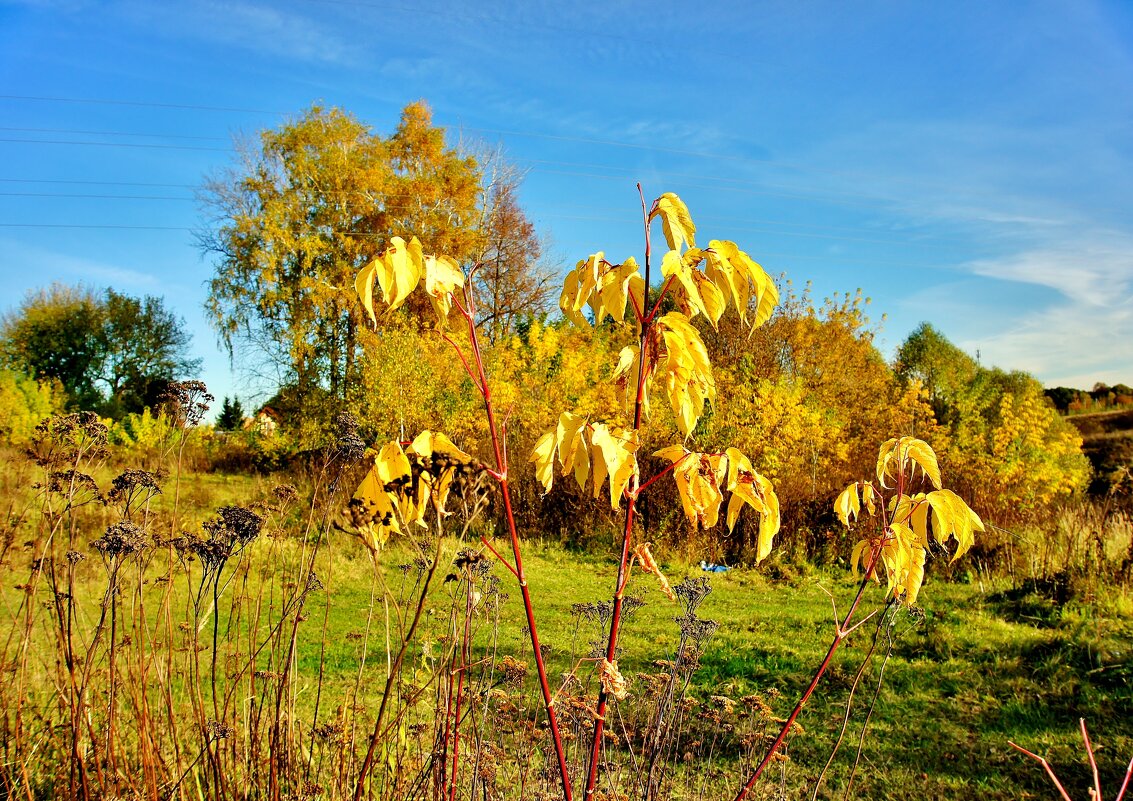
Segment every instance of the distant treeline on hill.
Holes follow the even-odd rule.
[[[1122,383],[1110,386],[1098,381],[1090,391],[1066,387],[1047,388],[1045,394],[1061,414],[1077,414],[1120,409],[1133,407],[1133,388]]]

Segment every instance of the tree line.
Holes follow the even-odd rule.
[[[206,309],[219,338],[237,363],[280,387],[271,404],[285,422],[280,434],[301,450],[320,441],[338,411],[354,412],[371,441],[411,436],[421,429],[443,430],[468,449],[484,445],[480,410],[446,339],[460,334],[435,329],[428,301],[414,295],[395,312],[370,322],[356,302],[354,278],[396,235],[418,236],[429,252],[444,252],[477,267],[472,276],[499,408],[509,410],[508,430],[514,452],[521,453],[564,407],[617,408],[618,390],[609,379],[623,343],[616,327],[600,324],[585,332],[562,324],[552,313],[555,267],[547,262],[544,245],[519,203],[521,174],[497,152],[450,145],[423,102],[407,105],[394,132],[385,136],[343,110],[316,106],[243,146],[236,162],[203,186],[206,216],[197,243],[214,265]],[[701,418],[696,434],[706,442],[733,443],[766,469],[796,527],[817,532],[825,523],[808,518],[848,482],[870,473],[878,442],[903,433],[929,441],[979,512],[1005,522],[1031,517],[1084,487],[1090,475],[1077,432],[1062,420],[1041,385],[1027,374],[983,367],[926,323],[905,339],[891,365],[876,348],[866,300],[858,292],[820,301],[787,286],[775,317],[751,336],[722,320],[719,330],[700,326],[715,369],[720,403]],[[0,355],[16,373],[58,382],[71,405],[114,416],[151,406],[164,381],[192,373],[188,334],[160,299],[57,286],[31,295],[0,327]],[[563,488],[548,500],[528,481],[520,508],[550,526],[575,527],[590,514],[600,526],[602,511]],[[679,502],[662,499],[642,509],[645,521],[679,527]],[[226,403],[224,426],[232,427],[243,412]]]

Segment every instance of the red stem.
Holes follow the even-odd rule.
[[[491,552],[496,558],[500,562],[515,576],[518,578],[518,575],[516,571],[497,551],[484,536],[481,536],[480,540]]]
[[[461,649],[461,665],[459,673],[455,709],[453,721],[453,753],[449,792],[449,801],[455,801],[459,766],[460,735],[459,730],[465,673],[468,667],[469,659],[469,643],[471,636],[472,598],[472,584],[470,576],[467,581],[467,595],[465,615],[465,624]]]
[[[630,547],[636,510],[634,497],[630,497],[626,512],[621,554],[615,587],[606,654],[606,659],[611,662],[615,660],[620,629],[623,594],[628,574]],[[600,687],[595,710],[595,727],[591,748],[585,795],[587,801],[593,797],[596,788],[608,695],[604,687]],[[639,338],[639,370],[634,411],[633,430],[638,431],[641,427],[644,394],[646,354],[646,342],[653,316],[651,313],[642,323]],[[649,230],[649,217],[640,183],[638,189],[643,213],[645,237],[644,285],[642,303],[644,309],[648,307],[651,254]]]
[[[1095,801],[1102,801],[1102,795],[1099,774],[1094,753],[1088,734],[1085,719],[1080,717],[1080,728],[1093,776],[1096,795]]]
[[[1131,777],[1133,777],[1133,758],[1131,758],[1129,765],[1128,765],[1124,780],[1120,789],[1116,797],[1115,801],[1121,801],[1124,797],[1127,788],[1130,782]]]
[[[670,276],[664,284],[656,302],[648,317],[648,321],[652,322],[658,312],[664,297],[667,293],[673,282],[675,276]]]
[[[496,421],[490,386],[485,371],[474,317],[457,303],[467,323],[474,361],[483,397],[497,470],[494,476],[499,483],[512,549],[514,567],[512,571],[516,576],[520,589],[531,640],[532,650],[560,773],[564,801],[572,801],[573,796],[563,743],[538,636],[532,602],[524,570],[519,539],[510,497],[505,450]],[[470,301],[469,308],[474,308]]]
[[[1047,760],[1028,750],[1019,746],[1012,741],[1008,741],[1008,745],[1020,752],[1036,760],[1042,765],[1049,777],[1055,785],[1064,801],[1072,801],[1068,794],[1054,772]]]
[[[751,776],[735,797],[735,801],[742,801],[760,777],[766,767],[778,751],[803,707],[811,696],[828,667],[836,650],[853,629],[848,625],[859,604],[865,589],[875,570],[885,541],[882,536],[872,550],[870,562],[850,608],[835,632],[835,636],[821,664],[775,740]]]
[[[648,487],[671,472],[686,459],[691,455],[691,452],[672,463],[647,481],[638,488],[634,496],[635,498],[640,496]]]

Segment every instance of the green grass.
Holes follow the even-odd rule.
[[[1033,593],[1014,592],[1006,581],[967,585],[930,580],[920,596],[922,615],[901,614],[849,798],[1048,798],[1052,792],[1040,767],[1008,748],[1009,739],[1050,758],[1073,797],[1084,798],[1090,778],[1077,729],[1080,716],[1089,723],[1105,791],[1114,794],[1133,751],[1133,605],[1126,590],[1109,588],[1090,603],[1056,603]],[[831,596],[843,612],[856,590],[851,574],[838,570],[813,572],[786,564],[711,575],[713,589],[698,613],[721,624],[704,655],[690,691],[695,698],[762,696],[778,717],[786,717],[829,645],[834,626]],[[321,708],[328,711],[345,702],[357,678],[367,626],[369,655],[358,701],[373,714],[384,678],[385,608],[371,605],[373,567],[360,542],[332,529],[316,568],[324,589],[311,595],[300,631],[295,672],[299,716],[312,710],[322,670]],[[571,614],[572,605],[609,600],[616,568],[613,555],[570,551],[558,546],[528,542],[523,555],[552,680],[573,671],[593,690],[590,642],[602,636],[597,626]],[[770,793],[784,783],[791,797],[807,796],[836,739],[856,670],[867,654],[873,627],[867,623],[846,642],[800,720],[803,730],[790,738],[788,763],[768,775],[763,790]],[[630,698],[621,705],[628,715],[655,660],[671,658],[678,642],[677,607],[658,591],[655,578],[635,571],[627,589],[647,602],[625,625],[620,668],[630,681]],[[221,505],[254,501],[269,491],[271,482],[236,477],[191,475],[182,480],[181,517],[185,528],[197,525]],[[498,565],[493,569],[507,595],[498,629],[479,618],[474,657],[512,655],[530,663],[519,592],[508,569]],[[257,578],[269,572],[282,582],[298,559],[301,511],[289,519],[283,539],[258,541],[249,549],[248,587],[234,581],[226,593],[258,594]],[[886,648],[883,641],[858,689],[845,742],[829,771],[819,797],[842,797]],[[407,657],[412,670],[442,649],[446,615],[458,583],[443,584],[443,571],[434,586],[429,619]],[[696,794],[718,796],[735,789],[747,769],[735,751],[722,750],[709,772],[681,778]],[[413,575],[397,568],[410,559],[408,547],[395,541],[379,558],[380,570],[395,594],[411,595]],[[4,607],[16,608],[28,566],[17,544],[0,570]],[[79,565],[86,591],[80,596],[88,617],[95,616],[105,578],[97,557]],[[671,582],[705,575],[694,566],[677,561],[661,564]],[[90,540],[97,536],[108,514],[94,508],[82,512]],[[153,512],[163,520],[172,509],[172,490],[154,499]],[[867,612],[883,604],[884,587],[870,587],[862,608]],[[527,676],[527,712],[537,715],[533,677]],[[51,643],[37,641],[39,665],[50,661]],[[582,744],[572,743],[569,755],[581,764]],[[695,792],[701,778],[710,792]]]
[[[1133,751],[1133,618],[1115,601],[1115,611],[1075,605],[1056,608],[1032,598],[1030,606],[1004,596],[1007,584],[985,587],[937,582],[928,583],[921,597],[922,618],[904,613],[895,625],[896,638],[870,724],[851,798],[960,798],[977,793],[984,798],[1049,797],[1049,785],[1040,767],[1008,748],[1009,739],[1051,758],[1072,795],[1085,797],[1089,776],[1076,725],[1085,716],[1097,748],[1103,788],[1114,794]],[[825,652],[834,629],[830,593],[843,609],[856,589],[849,573],[821,572],[793,583],[768,581],[758,570],[737,570],[712,577],[713,589],[699,613],[721,624],[705,655],[692,690],[695,696],[768,694],[778,715],[785,717]],[[598,630],[585,625],[577,636],[571,604],[604,600],[612,593],[613,559],[529,543],[525,559],[543,642],[551,646],[550,674],[569,671]],[[871,630],[867,623],[847,642],[800,720],[806,733],[792,737],[788,785],[813,781],[829,753],[841,723],[854,674],[867,651]],[[652,660],[671,657],[679,636],[672,618],[679,610],[656,590],[653,577],[635,573],[628,591],[645,593],[647,603],[626,626],[621,670],[628,676],[647,669]],[[368,602],[359,558],[342,560],[332,588],[331,642],[343,643],[347,633],[358,630],[360,614]],[[876,679],[876,670],[869,672],[858,691],[847,740],[827,777],[827,787],[842,790]],[[498,649],[523,659],[527,652],[521,607],[509,573],[496,567],[512,597],[505,604]],[[345,647],[334,648],[329,664],[346,672],[358,664]],[[703,573],[685,564],[663,565],[671,581]],[[867,600],[877,607],[885,591],[879,586],[867,591]],[[396,546],[382,557],[392,566],[402,557]],[[313,665],[317,655],[305,650],[300,665]],[[353,543],[342,541],[336,546],[348,554]],[[726,769],[733,778],[742,772],[737,764]],[[881,648],[873,660],[879,666],[884,654]]]

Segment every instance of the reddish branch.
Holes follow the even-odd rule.
[[[636,513],[635,502],[637,492],[629,493],[629,501],[627,505],[620,561],[618,570],[605,658],[611,662],[615,661],[620,630],[622,605],[628,572],[633,526]],[[593,797],[596,787],[602,747],[604,726],[609,694],[603,685],[599,690],[595,712],[595,726],[590,755],[585,796],[588,800]],[[641,321],[639,341],[639,368],[632,430],[639,431],[642,422],[647,360],[646,347],[648,334],[660,303],[660,298],[649,315]],[[640,183],[638,188],[643,214],[645,238],[644,285],[641,307],[648,308],[651,253],[649,230],[649,210],[646,205]]]
[[[510,496],[506,447],[497,424],[490,386],[485,372],[475,319],[475,303],[471,291],[472,278],[477,268],[473,266],[466,289],[466,305],[456,304],[466,323],[473,357],[472,364],[475,370],[474,381],[483,397],[497,470],[490,474],[499,483],[512,548],[513,564],[507,566],[516,577],[520,588],[539,682],[560,773],[564,801],[572,801],[572,791],[563,743],[538,636],[532,602],[522,560],[520,544]]]

